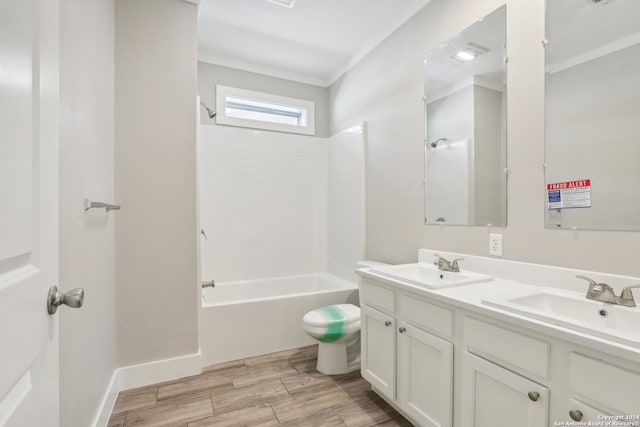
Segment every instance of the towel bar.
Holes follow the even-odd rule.
[[[119,210],[121,209],[120,205],[108,204],[109,203],[100,202],[96,202],[90,201],[86,198],[84,201],[84,208],[85,212],[89,210],[89,209],[98,208],[105,208],[106,212],[108,212],[112,210]]]

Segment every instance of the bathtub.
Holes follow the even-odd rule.
[[[326,273],[317,273],[308,275],[292,276],[222,283],[216,283],[215,288],[202,288],[202,307],[199,314],[199,338],[204,366],[318,343],[302,330],[302,318],[307,311],[326,305],[344,303],[358,304],[358,289],[357,284]]]

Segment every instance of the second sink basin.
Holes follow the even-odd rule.
[[[372,268],[371,272],[382,276],[405,281],[417,286],[425,287],[431,289],[437,289],[472,284],[492,280],[491,276],[470,272],[451,272],[438,270],[436,266],[426,263],[415,263],[381,267]]]
[[[482,300],[483,304],[566,327],[640,348],[640,309],[626,307],[590,300],[579,294],[554,289],[546,288],[537,293],[525,296],[499,301]]]

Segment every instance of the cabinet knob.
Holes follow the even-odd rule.
[[[534,391],[530,391],[529,393],[528,391],[528,396],[531,401],[535,401],[534,402],[539,400],[540,395],[538,392]]]
[[[385,326],[387,327],[391,326],[392,322],[390,321],[385,321]]]
[[[406,328],[402,327],[400,327],[399,330],[400,333],[404,333],[406,330]]]
[[[570,410],[569,413],[570,417],[575,421],[581,421],[583,414],[580,410]]]

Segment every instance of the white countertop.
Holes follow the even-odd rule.
[[[536,332],[636,362],[640,362],[640,347],[636,347],[582,332],[549,322],[540,320],[483,304],[481,300],[492,300],[499,301],[539,293],[541,289],[540,280],[549,274],[544,269],[562,270],[565,276],[572,277],[582,272],[574,270],[486,258],[463,256],[473,260],[472,264],[481,268],[467,270],[491,275],[495,278],[490,281],[441,289],[430,289],[377,274],[369,268],[355,270],[358,275],[390,286],[398,290],[412,293],[432,300],[496,319],[503,322],[530,329]],[[502,278],[492,273],[491,263],[498,267],[495,272],[510,271],[522,266],[521,271],[527,273],[536,284],[529,284],[514,280]],[[600,273],[589,272],[600,281],[603,277],[627,283],[638,279]],[[573,285],[569,289],[556,286],[549,286],[567,292],[577,293]],[[425,253],[421,252],[421,259],[426,262],[432,250]],[[584,289],[583,294],[586,294],[587,286],[581,285]],[[466,271],[463,264],[460,271]],[[552,279],[550,284],[557,284]],[[454,256],[460,257],[459,253]]]

